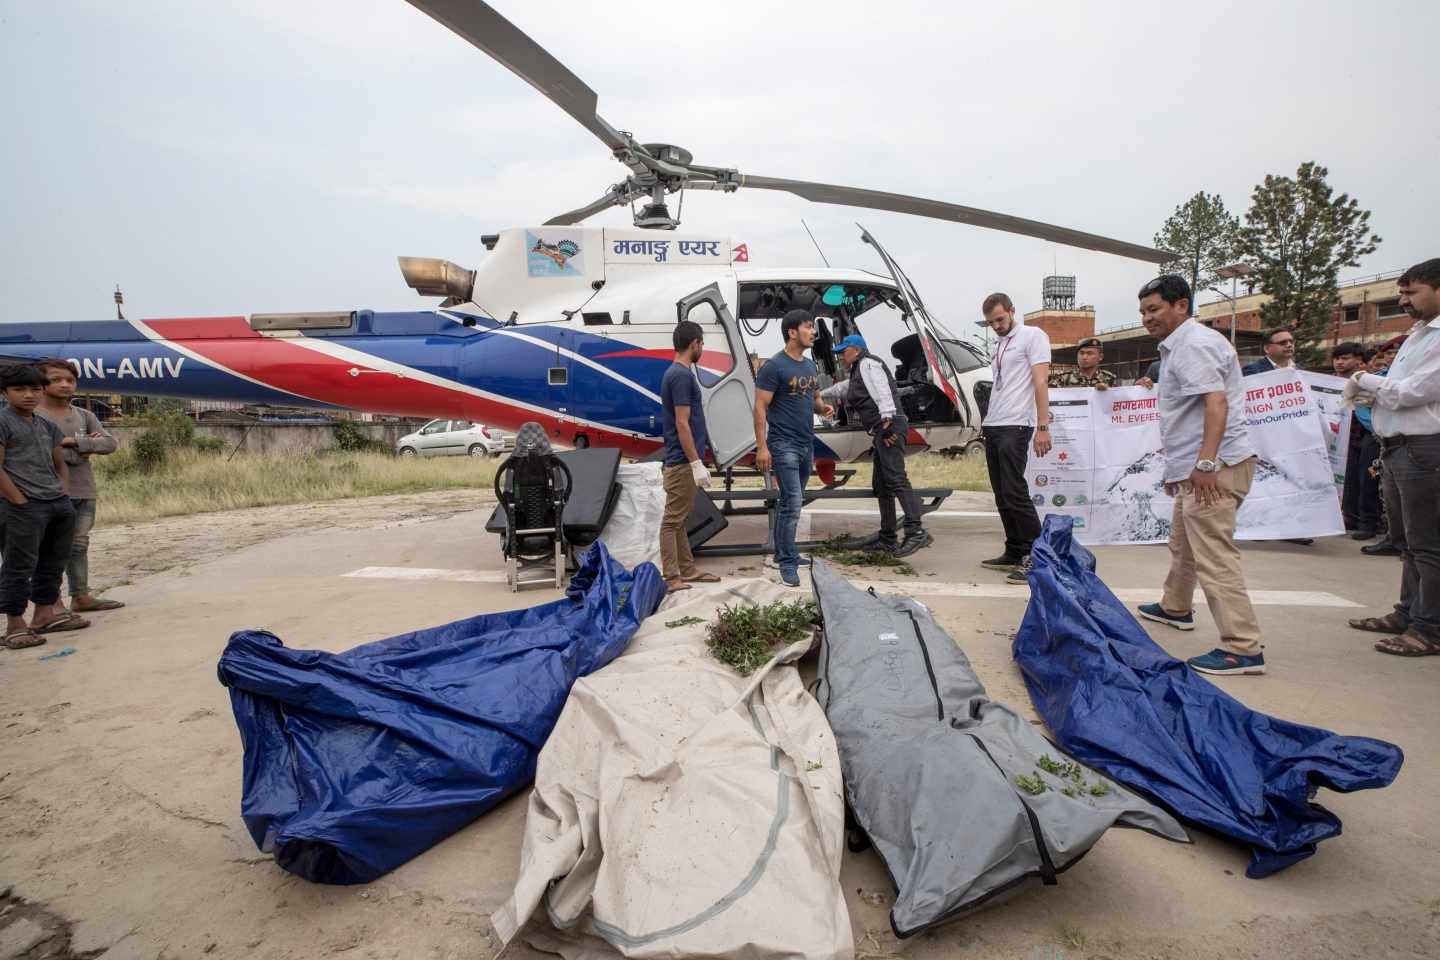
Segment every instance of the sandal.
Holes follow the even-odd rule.
[[[679,578],[666,581],[667,591],[671,593],[691,589],[690,584]]]
[[[33,632],[41,634],[56,632],[65,632],[83,629],[91,626],[91,622],[73,613],[64,613],[44,625],[32,627]]]
[[[123,602],[106,599],[101,599],[88,604],[82,604],[72,601],[72,610],[76,612],[87,612],[113,610],[122,608],[126,605]]]
[[[1374,646],[1378,652],[1405,657],[1419,657],[1440,655],[1440,641],[1429,639],[1420,635],[1413,630],[1408,630],[1400,635],[1376,642]]]
[[[681,578],[687,583],[696,583],[709,584],[722,582],[718,576],[708,573],[698,573],[694,576]]]
[[[1369,617],[1349,620],[1348,624],[1351,628],[1364,631],[1389,634],[1393,636],[1404,633],[1409,627],[1408,623],[1402,620],[1397,613],[1392,612],[1382,617]]]
[[[39,635],[28,628],[24,628],[6,634],[0,642],[6,649],[17,650],[35,647],[47,643],[47,638]]]

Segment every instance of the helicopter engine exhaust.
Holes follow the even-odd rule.
[[[407,285],[423,296],[442,296],[448,299],[446,305],[453,305],[471,301],[476,271],[465,269],[449,261],[436,258],[412,257],[401,256],[397,259]]]

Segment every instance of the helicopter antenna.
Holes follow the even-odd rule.
[[[801,223],[815,246],[826,267],[831,266],[810,229],[802,217]]]

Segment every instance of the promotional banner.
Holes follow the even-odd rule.
[[[1310,395],[1319,405],[1327,448],[1337,489],[1343,488],[1349,442],[1351,411],[1341,406],[1345,378],[1332,375],[1300,371],[1299,375],[1310,391]]]
[[[1163,488],[1164,461],[1159,432],[1159,400],[1156,392],[1139,387],[1122,387],[1101,391],[1088,388],[1062,388],[1050,390],[1053,448],[1044,458],[1030,457],[1027,473],[1031,496],[1041,515],[1060,512],[1075,518],[1076,538],[1087,544],[1159,543],[1168,540],[1173,503]],[[1296,370],[1279,370],[1245,378],[1245,410],[1251,441],[1258,455],[1254,484],[1237,517],[1237,539],[1274,540],[1342,534],[1343,530],[1329,439],[1333,433],[1338,444],[1345,419],[1333,431],[1320,397],[1309,389]]]

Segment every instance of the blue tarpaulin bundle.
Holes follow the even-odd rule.
[[[1266,877],[1316,853],[1318,842],[1341,833],[1340,819],[1311,800],[1320,786],[1343,792],[1388,786],[1398,774],[1404,758],[1398,746],[1376,739],[1340,736],[1325,730],[1288,722],[1251,710],[1159,647],[1096,575],[1094,555],[1072,539],[1071,518],[1050,515],[1032,552],[1031,599],[1012,650],[1039,714],[1065,751],[1165,806],[1186,821],[1252,846],[1248,877]]]
[[[229,689],[244,748],[242,815],[254,841],[285,869],[317,883],[366,883],[431,847],[533,780],[538,755],[556,722],[574,681],[613,661],[666,594],[664,582],[654,564],[642,563],[629,573],[597,542],[588,549],[563,599],[532,608],[483,615],[367,644],[340,654],[288,648],[268,631],[239,631],[232,636],[219,662],[219,678]]]

